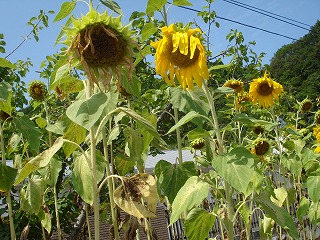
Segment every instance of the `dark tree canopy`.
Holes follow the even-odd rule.
[[[316,21],[318,22],[311,28],[310,32],[300,39],[292,44],[285,45],[277,51],[271,60],[270,67],[271,73],[274,79],[279,82],[284,86],[286,92],[295,96],[300,101],[307,97],[311,99],[315,99],[320,96],[320,21]]]

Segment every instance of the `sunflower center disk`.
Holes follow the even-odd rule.
[[[80,33],[80,44],[83,48],[82,55],[85,60],[89,66],[93,67],[108,66],[112,66],[118,64],[123,58],[125,54],[125,42],[118,32],[111,28],[103,24],[98,24],[96,25],[90,25],[86,28]]]
[[[181,55],[179,47],[175,52],[172,52],[173,48],[172,44],[171,44],[169,52],[170,61],[175,65],[179,67],[187,67],[191,66],[197,62],[200,54],[200,52],[198,48],[195,49],[194,55],[192,59],[190,59],[190,47],[189,45],[189,50],[187,55],[182,54]]]
[[[264,96],[268,96],[272,94],[273,88],[272,84],[271,87],[268,82],[263,82],[261,83],[260,83],[257,89],[257,91],[259,94],[260,95]]]
[[[259,142],[255,147],[255,150],[256,154],[260,156],[263,155],[268,152],[269,148],[269,143],[265,141],[263,141]]]

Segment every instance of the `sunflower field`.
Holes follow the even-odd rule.
[[[0,239],[123,239],[127,240],[140,239],[156,240],[177,239],[199,240],[212,239],[318,239],[320,218],[320,167],[320,113],[316,99],[296,99],[275,79],[268,66],[261,66],[264,53],[258,54],[251,49],[255,42],[246,43],[241,32],[233,29],[226,37],[230,47],[222,54],[228,57],[228,63],[209,49],[209,28],[219,25],[211,8],[212,0],[206,0],[206,4],[198,14],[207,28],[202,30],[196,22],[168,23],[168,9],[173,6],[190,7],[191,3],[186,0],[161,1],[148,0],[145,12],[133,11],[128,25],[123,25],[120,6],[112,0],[72,1],[62,3],[59,13],[55,13],[54,22],[65,22],[56,41],[61,47],[59,53],[45,57],[40,74],[41,80],[33,80],[26,86],[22,80],[32,63],[20,61],[13,63],[5,58],[0,57],[0,138],[1,142],[0,185]],[[163,206],[167,215],[168,239],[158,237],[156,224],[159,206]],[[156,162],[151,172],[146,167],[151,156],[159,156],[168,151],[178,153],[174,161],[164,158]],[[87,11],[78,16],[75,9],[78,4],[87,5]],[[48,16],[43,12],[40,18],[44,25],[48,25]],[[5,43],[0,35],[0,52],[5,53]],[[103,230],[101,223],[108,223],[108,238]],[[173,230],[178,222],[181,230]],[[192,157],[183,157],[186,150]]]

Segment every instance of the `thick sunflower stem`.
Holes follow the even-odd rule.
[[[95,236],[95,240],[99,240],[100,238],[100,228],[99,207],[99,195],[97,183],[97,174],[96,153],[96,143],[95,132],[94,127],[91,127],[89,132],[91,147],[90,145],[91,166],[92,172],[93,196],[94,220]],[[92,81],[89,80],[89,84],[87,85],[86,94],[88,100],[92,95],[92,92],[94,88]]]
[[[54,202],[56,218],[56,224],[58,236],[58,240],[61,240],[62,238],[61,228],[60,226],[59,213],[58,209],[57,194],[56,185],[53,186]],[[46,115],[46,120],[48,126],[50,122],[50,116],[48,108],[47,100],[46,100],[43,102]],[[49,148],[50,147],[52,146],[52,134],[49,130],[48,135]]]
[[[10,192],[10,189],[6,194],[6,199],[8,207],[9,220],[10,224],[10,231],[11,239],[15,240],[16,239],[16,235],[15,231],[13,215],[12,204]],[[3,132],[2,126],[0,126],[0,139],[1,145],[2,159],[2,163],[5,167],[6,166],[6,162],[5,147],[4,141]]]
[[[224,146],[222,136],[220,131],[218,119],[217,114],[215,108],[214,101],[209,89],[206,81],[204,81],[202,86],[209,103],[210,108],[214,124],[215,132],[217,140],[217,144],[218,152],[220,155],[224,154]],[[234,239],[234,230],[232,220],[234,216],[234,205],[232,196],[233,192],[233,190],[229,183],[226,181],[224,181],[224,186],[226,195],[227,217],[231,224],[226,224],[226,226],[228,234],[228,238],[230,239]]]
[[[183,161],[182,152],[182,148],[181,137],[180,128],[178,128],[180,127],[176,128],[177,141],[178,153],[178,162],[180,165]],[[179,120],[178,113],[178,109],[174,107],[174,116],[175,124],[177,124]]]
[[[106,169],[106,173],[108,178],[107,182],[109,191],[110,205],[112,217],[112,221],[114,234],[114,238],[115,240],[119,240],[118,219],[115,202],[114,201],[113,192],[114,194],[114,178],[110,177],[108,177],[112,175],[110,168],[111,166],[109,159],[109,156],[107,143],[106,134],[106,130],[104,126],[102,130],[102,135],[104,152],[105,160],[107,165]]]

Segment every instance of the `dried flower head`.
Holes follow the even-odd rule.
[[[43,82],[38,80],[35,80],[30,82],[28,88],[28,92],[30,96],[33,100],[40,101],[40,102],[45,100],[48,95],[48,91],[46,86]]]
[[[134,68],[133,61],[133,48],[135,48],[137,44],[131,37],[133,34],[128,25],[126,26],[122,26],[121,21],[121,16],[115,18],[107,14],[107,12],[100,14],[95,10],[91,8],[88,14],[79,19],[72,19],[73,26],[64,29],[67,37],[64,43],[69,47],[67,52],[71,54],[71,60],[79,59],[86,73],[94,83],[100,82],[105,86],[110,86],[110,81],[115,77],[119,86],[121,86],[121,77],[125,74],[131,77]]]
[[[259,125],[255,126],[254,125],[253,132],[258,135],[260,134],[263,134],[265,132],[265,128],[263,126]]]
[[[253,153],[254,153],[258,156],[263,156],[267,154],[269,152],[270,148],[270,144],[268,140],[263,138],[257,138],[253,143]]]

